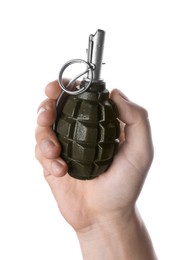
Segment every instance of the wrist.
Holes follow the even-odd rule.
[[[76,232],[78,237],[82,252],[84,260],[93,260],[98,259],[102,260],[107,259],[111,260],[115,259],[116,253],[118,258],[118,256],[116,246],[118,246],[117,240],[118,241],[119,241],[122,231],[124,234],[124,230],[128,227],[128,223],[133,216],[133,210],[132,212],[128,212],[128,214],[122,214],[122,212],[111,217],[112,216],[110,216],[105,219],[101,218],[95,222],[79,231]],[[119,258],[116,259],[120,259],[125,260],[120,255],[119,253]]]
[[[106,216],[101,216],[100,218],[96,218],[91,224],[79,230],[76,230],[76,234],[77,234],[79,240],[83,240],[90,241],[96,240],[99,238],[107,236],[115,235],[115,233],[121,233],[121,230],[126,229],[126,226],[128,226],[128,222],[129,222],[131,218],[133,218],[135,213],[134,209],[132,209],[125,213],[121,212],[118,212],[118,213]]]
[[[154,251],[149,237],[145,227],[139,215],[135,209],[134,209],[127,213],[129,214],[122,215],[122,217],[109,219],[110,220],[99,221],[82,230],[78,231],[77,234],[81,248],[84,260],[93,260],[98,259],[102,260],[106,259],[113,260],[117,259],[126,260],[142,260],[146,259],[151,260],[155,260]]]

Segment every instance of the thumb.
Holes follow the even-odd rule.
[[[114,89],[111,93],[110,98],[116,103],[119,113],[119,118],[125,125],[125,130],[124,137],[125,135],[125,140],[123,144],[123,153],[129,158],[127,159],[133,158],[134,165],[140,165],[140,168],[145,168],[146,165],[150,166],[153,156],[153,146],[151,133],[150,124],[148,117],[148,112],[142,107],[128,100],[128,99],[120,90]]]
[[[138,122],[139,121],[144,120],[148,118],[148,114],[147,110],[140,106],[130,101],[129,100],[120,90],[116,89],[114,89],[111,93],[110,97],[116,104],[118,108],[119,112],[119,119],[126,124],[133,124]]]

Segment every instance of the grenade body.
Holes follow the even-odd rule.
[[[114,156],[118,149],[118,142],[115,140],[119,137],[120,131],[119,121],[117,120],[118,112],[116,106],[109,98],[109,93],[107,89],[105,89],[105,83],[92,83],[88,90],[83,93],[76,96],[70,95],[68,97],[55,126],[55,131],[58,139],[62,147],[61,157],[68,163],[68,173],[73,177],[79,179],[92,179],[98,176],[108,168],[112,161]]]

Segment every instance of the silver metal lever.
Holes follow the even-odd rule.
[[[76,95],[80,94],[84,92],[88,89],[92,82],[97,82],[101,80],[101,71],[103,52],[104,47],[105,31],[98,29],[94,35],[92,33],[89,37],[87,60],[88,61],[85,61],[81,59],[74,59],[69,61],[63,65],[59,73],[59,77],[58,78],[59,84],[64,92],[65,92],[72,95]],[[67,86],[64,86],[63,81],[63,74],[66,68],[75,63],[82,63],[86,65],[86,70],[83,72],[79,74],[71,80]],[[83,79],[88,83],[83,86],[82,87],[75,90],[71,90],[71,85],[78,79],[83,75],[84,75],[87,74],[86,78]]]
[[[88,63],[93,64],[94,66],[93,77],[93,81],[97,81],[101,80],[101,72],[103,53],[104,47],[105,31],[98,29],[94,35],[91,34],[89,37],[88,52],[88,60],[87,58]],[[92,77],[91,76],[89,72],[88,74],[88,78]]]

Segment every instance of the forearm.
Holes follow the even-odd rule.
[[[156,260],[157,258],[155,255],[150,238],[144,224],[139,215],[135,210],[134,213],[125,220],[124,219],[120,220],[120,223],[114,223],[114,219],[108,222],[110,223],[104,222],[94,225],[84,232],[77,232],[84,260],[103,260],[107,259],[112,260],[147,260]]]

